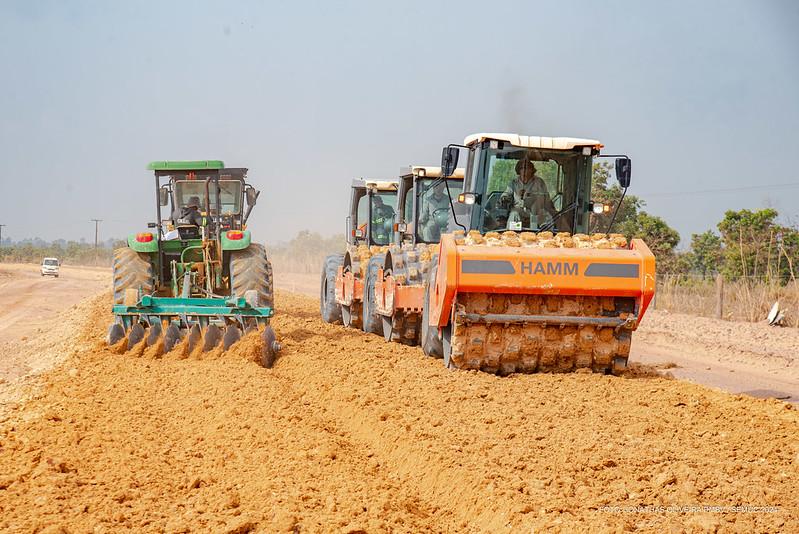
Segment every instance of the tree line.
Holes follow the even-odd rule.
[[[784,284],[795,280],[799,272],[799,227],[779,223],[779,213],[773,208],[753,210],[727,210],[715,229],[692,235],[690,245],[686,251],[677,251],[681,236],[665,220],[644,211],[645,201],[633,195],[624,195],[612,230],[631,238],[642,238],[656,257],[658,274],[689,275],[702,278],[710,278],[720,274],[729,280],[747,279]],[[604,163],[594,165],[592,196],[594,201],[606,203],[615,208],[622,197],[622,190],[616,183],[610,184],[611,166]],[[592,231],[606,231],[613,213],[612,209],[610,213],[590,216]]]
[[[40,263],[44,257],[56,257],[65,264],[110,266],[114,248],[125,246],[125,242],[117,239],[110,239],[99,243],[96,251],[93,243],[83,241],[62,240],[46,241],[38,238],[15,241],[8,239],[4,239],[0,248],[0,262],[21,263]]]

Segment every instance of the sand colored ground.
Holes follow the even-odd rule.
[[[799,532],[799,412],[787,403],[726,394],[689,383],[657,377],[622,378],[585,374],[498,377],[474,372],[450,372],[418,350],[319,322],[317,300],[283,292],[276,295],[280,314],[273,323],[285,349],[273,369],[259,368],[244,349],[202,359],[154,358],[112,354],[101,342],[108,320],[109,295],[103,293],[64,313],[54,328],[19,348],[21,355],[45,351],[63,353],[65,362],[27,387],[27,397],[4,405],[0,415],[0,531],[145,532],[427,532],[516,532],[549,527],[565,531],[584,530]],[[664,508],[740,505],[774,508],[743,511]]]

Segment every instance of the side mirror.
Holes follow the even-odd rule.
[[[254,206],[260,193],[261,192],[253,188],[248,188],[246,191],[246,196],[247,202],[249,206]]]
[[[169,192],[167,187],[166,186],[162,186],[159,190],[159,200],[160,206],[167,206],[169,197]]]
[[[441,167],[441,177],[446,178],[453,175],[457,166],[459,155],[459,148],[454,146],[448,146],[443,148],[442,152]]]
[[[619,183],[622,188],[626,188],[629,187],[631,180],[631,160],[628,158],[617,158],[615,161],[615,166],[616,176]]]

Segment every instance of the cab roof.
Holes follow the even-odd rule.
[[[374,188],[380,191],[398,191],[398,181],[387,181],[364,179],[354,179],[352,182],[352,188]]]
[[[437,178],[441,177],[441,168],[438,166],[408,166],[400,169],[400,176],[407,176],[412,174],[418,176],[423,176],[433,178]],[[464,168],[456,168],[452,176],[448,177],[450,179],[463,179],[465,175]]]
[[[603,147],[599,140],[567,137],[556,137],[528,136],[510,133],[478,133],[467,136],[464,141],[464,145],[468,146],[474,144],[487,140],[495,140],[508,142],[513,146],[525,148],[531,148],[561,150],[571,150],[576,147],[589,146],[598,149]]]
[[[224,168],[224,162],[220,160],[198,160],[196,161],[156,161],[150,162],[147,166],[147,170],[161,171],[180,170],[216,170]]]

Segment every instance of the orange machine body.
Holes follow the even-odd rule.
[[[383,269],[379,269],[375,284],[375,301],[378,314],[392,316],[397,312],[421,313],[424,301],[424,286],[420,284],[408,285],[397,283],[393,276],[384,276]]]
[[[458,245],[452,235],[444,235],[442,239],[435,285],[431,290],[430,327],[445,327],[451,319],[454,303],[459,293],[574,295],[632,297],[636,299],[636,328],[645,312],[655,292],[655,257],[641,239],[633,239],[628,249],[558,248],[545,248],[473,245]]]
[[[356,302],[362,301],[363,297],[363,282],[361,278],[356,276],[351,270],[345,272],[342,266],[338,270],[335,283],[335,292],[336,302],[345,306],[349,306]]]

